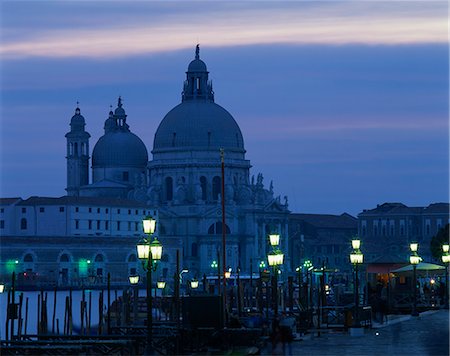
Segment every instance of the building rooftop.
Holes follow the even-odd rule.
[[[450,207],[450,203],[433,203],[426,207],[409,207],[401,203],[385,203],[380,205],[373,209],[363,210],[364,211],[357,216],[372,215],[394,215],[392,214],[400,215],[409,214],[407,215],[416,214],[439,213],[449,213]]]
[[[357,218],[347,213],[344,213],[340,215],[322,214],[291,214],[290,217],[291,220],[301,220],[318,228],[326,228],[349,229],[357,229]]]
[[[86,197],[64,196],[58,198],[50,197],[40,197],[34,196],[24,200],[23,200],[17,205],[26,206],[51,205],[80,205],[109,206],[132,207],[138,207],[147,208],[145,203],[133,200],[115,198],[103,197]]]

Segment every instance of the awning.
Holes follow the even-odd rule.
[[[434,271],[445,270],[445,267],[443,266],[430,263],[420,262],[422,263],[417,264],[416,266],[416,270],[421,271]],[[413,265],[409,264],[409,265],[402,267],[392,271],[391,272],[399,273],[413,271]]]

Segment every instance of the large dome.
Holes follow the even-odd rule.
[[[191,148],[214,149],[223,148],[244,151],[244,145],[242,133],[238,125],[230,113],[220,106],[211,101],[197,100],[185,101],[173,108],[164,118],[160,124],[155,134],[154,143],[153,147],[154,151],[170,149]]]
[[[117,131],[113,132],[108,132],[100,138],[93,149],[92,158],[92,164],[93,168],[102,167],[145,167],[148,161],[148,153],[146,147],[139,137],[128,131]]]

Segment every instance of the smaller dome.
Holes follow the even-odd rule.
[[[128,131],[118,131],[114,132],[108,132],[99,139],[94,148],[92,155],[92,164],[93,168],[100,167],[136,167],[138,168],[145,167],[148,161],[148,153],[144,144],[138,136]]]
[[[199,49],[199,44],[197,44],[195,54],[195,59],[192,61],[190,63],[188,67],[188,72],[207,72],[207,68],[205,63],[200,59],[199,55],[200,47]]]
[[[121,97],[119,95],[118,102],[118,107],[115,109],[114,114],[117,116],[126,116],[125,111],[122,106],[123,106]]]
[[[114,114],[117,116],[125,116],[126,114],[125,115],[125,110],[121,107],[119,107],[115,109]]]
[[[85,119],[80,113],[80,109],[77,107],[75,111],[75,115],[72,116],[70,124],[71,128],[72,131],[83,130],[84,130],[85,124]]]
[[[201,60],[199,59],[195,59],[189,64],[188,68],[188,72],[207,72],[207,68],[205,63]]]

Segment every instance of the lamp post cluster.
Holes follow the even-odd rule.
[[[420,262],[422,259],[418,254],[418,243],[414,242],[410,244],[411,255],[410,256],[410,263],[413,267],[413,279],[412,283],[413,293],[413,302],[411,315],[414,316],[419,316],[419,314],[417,310],[417,285],[416,270],[417,266]]]
[[[353,321],[353,327],[360,328],[359,317],[359,285],[358,270],[358,266],[363,263],[363,254],[360,249],[361,241],[356,238],[352,240],[352,246],[353,250],[350,256],[350,261],[354,267],[354,289],[355,305],[355,309]]]
[[[442,253],[443,251],[442,258],[442,262],[444,263],[445,267],[445,301],[444,308],[447,309],[449,308],[449,298],[448,273],[448,269],[450,261],[450,252],[449,254],[450,245],[447,243],[442,245]]]
[[[142,262],[143,268],[147,274],[147,348],[147,354],[152,350],[152,326],[153,322],[152,303],[152,296],[151,292],[152,284],[152,272],[156,271],[157,267],[157,262],[161,260],[162,254],[162,244],[158,241],[156,237],[152,239],[156,226],[156,220],[149,216],[147,216],[143,221],[143,228],[144,232],[147,236],[140,241],[137,245],[137,251],[138,257]],[[134,281],[137,283],[139,279],[139,275]],[[131,276],[130,281],[131,283]]]
[[[284,259],[284,255],[278,246],[279,246],[280,235],[275,233],[269,235],[270,244],[272,247],[272,251],[268,255],[268,263],[270,267],[273,267],[273,271],[274,277],[273,275],[274,301],[274,312],[275,318],[278,314],[278,280],[279,266],[283,264]]]

